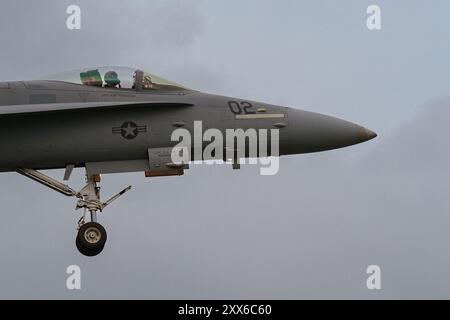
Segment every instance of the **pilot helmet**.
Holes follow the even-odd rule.
[[[149,89],[153,88],[153,84],[152,79],[150,75],[146,74],[145,76],[144,74],[143,82],[142,82],[144,90],[145,89]]]
[[[120,80],[119,80],[117,72],[113,71],[110,71],[105,74],[104,79],[107,85],[110,86],[116,86],[120,84]]]

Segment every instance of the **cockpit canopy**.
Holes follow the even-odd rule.
[[[185,91],[190,89],[163,79],[152,74],[141,70],[123,67],[99,67],[97,68],[89,68],[68,72],[58,75],[49,77],[47,80],[59,81],[72,83],[86,86],[99,87],[114,89],[124,89],[140,91]]]

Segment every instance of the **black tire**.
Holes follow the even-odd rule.
[[[78,232],[77,238],[81,247],[86,249],[95,251],[102,250],[104,247],[107,239],[107,235],[106,231],[103,226],[99,224],[94,222],[90,222],[85,224],[81,226]]]
[[[79,240],[77,236],[76,241],[76,246],[79,252],[83,255],[89,257],[94,257],[98,255],[102,252],[104,248],[98,248],[94,250],[85,248],[81,245]]]

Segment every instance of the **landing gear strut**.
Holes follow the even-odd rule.
[[[84,212],[78,223],[78,233],[76,239],[76,246],[80,253],[86,256],[91,257],[99,255],[103,251],[107,238],[107,234],[105,228],[97,222],[97,216],[98,212],[102,212],[107,206],[131,189],[131,185],[112,197],[105,202],[100,202],[100,188],[98,184],[100,181],[100,175],[92,175],[86,172],[86,186],[78,192],[66,185],[38,171],[30,169],[18,169],[17,172],[58,192],[64,195],[78,198],[76,209],[84,209]],[[90,214],[90,221],[86,223],[86,217],[88,210]]]

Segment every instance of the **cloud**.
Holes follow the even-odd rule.
[[[352,165],[343,156],[356,151],[360,146],[333,152],[282,158],[280,175],[273,177],[259,177],[257,168],[245,168],[239,173],[228,167],[194,167],[182,178],[146,180],[140,175],[115,175],[105,177],[102,192],[105,197],[131,182],[135,190],[113,205],[100,217],[110,233],[105,254],[92,261],[79,256],[74,246],[76,216],[69,214],[72,201],[14,174],[2,176],[9,181],[0,185],[0,194],[4,212],[15,212],[3,217],[0,229],[0,252],[4,261],[0,267],[2,282],[1,297],[132,298],[289,298],[444,298],[450,287],[446,273],[450,266],[448,220],[449,145],[446,136],[450,98],[425,105],[417,117],[391,134],[379,137],[371,151]],[[66,275],[62,273],[69,264],[80,264],[84,277],[83,291],[77,296],[63,288]],[[365,287],[367,265],[379,264],[383,272],[383,291],[378,293],[369,292]],[[81,173],[73,184],[82,184]],[[17,236],[18,227],[26,237]]]
[[[449,153],[448,131],[450,98],[443,98],[423,105],[419,114],[391,132],[380,131],[378,139],[367,144],[332,152],[283,158],[279,176],[261,178],[256,167],[233,172],[230,167],[193,167],[184,177],[147,180],[140,174],[104,176],[102,194],[107,197],[131,183],[134,189],[99,216],[108,231],[108,243],[103,255],[93,260],[81,257],[75,249],[76,224],[80,213],[73,214],[74,202],[14,173],[1,174],[0,193],[2,220],[0,227],[0,298],[260,298],[447,298],[449,290],[450,246],[448,209]],[[126,4],[108,1],[78,1],[83,11],[83,31],[73,33],[65,29],[65,9],[72,1],[22,1],[4,2],[0,13],[1,77],[6,80],[23,79],[83,66],[104,65],[136,65],[193,87],[232,95],[229,91],[281,101],[311,104],[320,112],[327,110],[344,110],[356,120],[363,116],[379,126],[412,112],[411,103],[436,94],[446,85],[434,74],[445,75],[446,49],[435,46],[430,27],[423,25],[411,32],[411,25],[400,19],[395,25],[406,32],[395,33],[393,25],[388,36],[375,38],[364,31],[364,8],[351,7],[356,19],[341,21],[322,14],[323,5],[311,8],[304,3],[288,12],[275,1],[273,7],[253,3],[264,15],[251,17],[245,10],[238,12],[230,5],[223,5],[224,12],[205,17],[206,10],[199,1],[134,1]],[[369,264],[379,264],[383,272],[383,292],[367,292],[365,270]],[[66,266],[78,263],[82,268],[82,292],[75,293],[65,290]],[[358,25],[357,38],[349,37],[347,32],[317,29],[320,18],[335,26]],[[424,49],[444,53],[432,61],[422,61]],[[83,174],[79,170],[70,184],[83,186]],[[276,24],[260,24],[273,16],[270,8],[277,8]],[[433,75],[434,82],[413,76],[425,72]],[[406,34],[415,34],[405,43],[397,39]],[[320,37],[310,36],[308,28],[319,30]],[[229,12],[238,17],[231,25]],[[326,62],[318,52],[331,56]],[[392,17],[396,11],[386,3]],[[375,65],[368,69],[367,62],[372,60]],[[284,20],[289,20],[290,28],[285,28]],[[284,79],[282,86],[273,79]]]
[[[2,58],[9,62],[3,71],[2,76],[5,80],[23,79],[23,77],[37,76],[85,66],[106,65],[128,65],[133,66],[138,63],[146,65],[136,67],[148,67],[157,65],[163,59],[170,59],[189,49],[203,29],[203,17],[199,10],[200,1],[134,1],[130,3],[103,1],[78,1],[81,8],[82,30],[74,31],[66,29],[66,8],[73,3],[69,1],[48,1],[32,2],[21,0],[3,4],[0,16],[0,29],[10,31],[0,33],[0,41],[5,44],[2,51]]]

